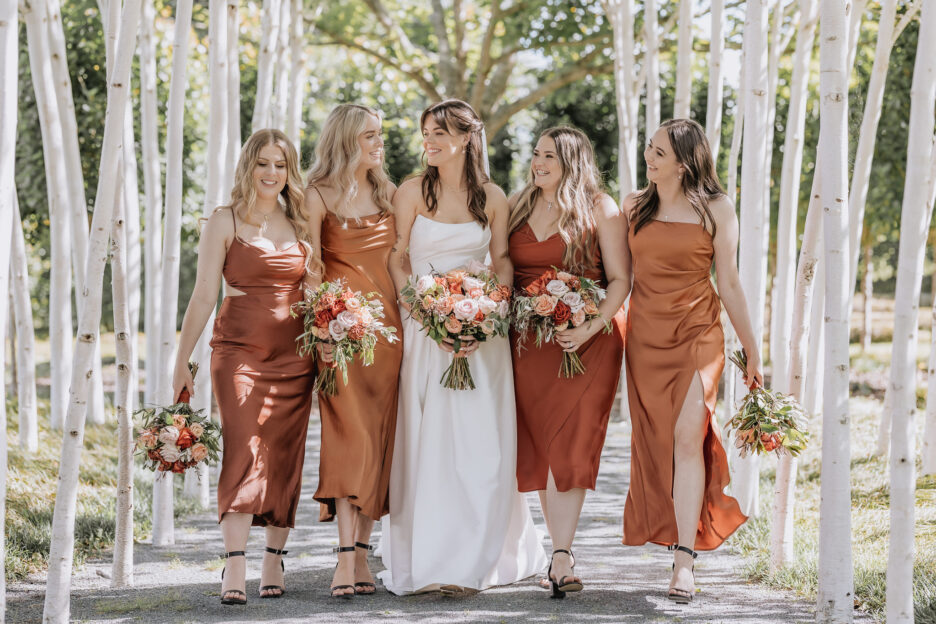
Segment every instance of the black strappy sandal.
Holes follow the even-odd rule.
[[[260,587],[260,598],[264,599],[281,598],[285,593],[285,587],[278,585],[266,585]],[[282,556],[287,554],[288,550],[280,550],[266,546],[265,551],[272,554]],[[268,594],[264,595],[262,592],[272,590],[279,590],[280,593],[276,594]],[[285,572],[285,568],[284,563],[281,558],[281,568],[284,574]]]
[[[679,604],[688,604],[692,602],[693,598],[693,593],[688,590],[671,587],[668,592],[668,599]],[[693,560],[697,558],[698,553],[687,547],[676,544],[666,547],[671,551],[681,551],[690,555]],[[694,564],[693,562],[692,571],[694,582]],[[675,563],[673,563],[673,569],[675,572]]]
[[[246,605],[247,601],[247,597],[245,591],[229,589],[221,592],[221,603],[225,605]],[[236,556],[242,556],[246,558],[245,551],[232,551],[224,553],[223,557],[226,559]],[[221,577],[223,583],[226,565],[222,570]],[[232,597],[225,597],[226,594],[236,594]]]
[[[567,592],[581,592],[584,586],[581,581],[576,581],[574,576],[563,576],[561,579],[555,580],[551,573],[553,562],[552,560],[556,553],[567,553],[572,561],[571,568],[574,569],[574,555],[570,550],[562,549],[555,549],[552,554],[547,575],[552,591],[551,598],[560,599],[564,598]]]
[[[354,582],[355,595],[369,596],[376,594],[376,585],[372,582]],[[355,548],[363,549],[369,553],[374,550],[374,546],[360,542],[355,542]],[[368,588],[373,588],[373,591],[359,591],[362,589],[366,589]]]
[[[335,598],[350,599],[355,595],[355,593],[335,594],[335,590],[355,589],[353,585],[343,584],[345,585],[338,585],[330,586],[331,597]],[[336,553],[355,552],[355,546],[348,546],[346,547],[335,547],[332,551]],[[336,562],[336,568],[339,566]]]

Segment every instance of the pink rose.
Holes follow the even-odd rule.
[[[569,288],[563,281],[559,280],[550,280],[546,285],[546,289],[548,293],[556,297],[561,297],[569,292]]]
[[[482,295],[478,300],[479,308],[483,315],[487,315],[493,312],[497,309],[497,303],[488,297]]]
[[[467,298],[457,302],[454,306],[453,312],[456,318],[463,321],[470,321],[474,319],[479,310],[479,304],[473,299]]]
[[[351,298],[345,300],[346,309],[353,312],[359,310],[360,310],[362,304],[359,299],[355,298]]]
[[[585,304],[578,292],[569,292],[561,297],[561,301],[570,307],[571,311],[575,312],[584,308]]]
[[[159,440],[164,443],[170,445],[174,445],[178,438],[180,433],[178,428],[174,426],[167,426],[161,430],[158,436]],[[169,461],[176,461],[174,460],[166,460]]]
[[[534,312],[541,316],[550,316],[555,308],[557,301],[548,295],[544,294],[536,297],[533,304]]]
[[[330,321],[329,326],[329,333],[332,339],[336,341],[340,341],[346,337],[348,328],[344,326],[338,319]]]
[[[440,315],[446,316],[450,314],[453,310],[455,301],[451,296],[447,296],[438,300],[436,304],[436,310]]]
[[[181,455],[180,449],[172,444],[167,444],[159,449],[159,453],[164,461],[172,463],[178,460]]]
[[[359,322],[358,316],[353,312],[349,310],[345,310],[338,314],[336,319],[346,330],[351,328]]]

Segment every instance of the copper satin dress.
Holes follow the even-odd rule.
[[[392,344],[382,337],[378,338],[373,365],[363,366],[356,360],[348,366],[348,386],[344,385],[339,371],[336,396],[318,395],[322,429],[318,488],[314,496],[320,503],[320,521],[330,521],[335,515],[334,499],[346,497],[368,517],[377,520],[389,512],[388,491],[396,425],[400,368],[403,353],[401,324],[395,289],[387,267],[390,250],[396,238],[394,217],[389,214],[377,214],[349,220],[345,223],[328,211],[322,225],[321,246],[326,280],[345,279],[347,287],[365,295],[374,292],[384,307],[383,325],[395,327],[398,340]]]
[[[295,340],[303,331],[302,318],[290,318],[290,305],[301,300],[306,257],[304,247],[298,242],[282,250],[267,250],[243,241],[236,234],[226,254],[222,272],[227,284],[247,294],[225,297],[215,320],[212,339],[211,378],[222,424],[223,449],[222,464],[217,488],[219,520],[228,512],[253,514],[253,526],[293,527],[300,493],[306,436],[311,409],[314,368],[312,359],[299,357]]]
[[[724,366],[724,336],[720,320],[721,304],[710,278],[714,252],[712,237],[700,223],[661,222],[654,219],[635,234],[632,224],[628,233],[634,278],[628,318],[626,364],[632,432],[630,484],[623,517],[623,544],[641,545],[647,542],[668,545],[679,542],[672,493],[674,469],[673,456],[675,424],[694,375],[698,372],[702,383],[708,421],[703,446],[705,473],[703,502],[695,545],[695,550],[714,550],[746,520],[736,500],[723,492],[730,480],[727,460],[714,414],[719,379]]]
[[[569,379],[558,377],[562,358],[562,349],[552,341],[537,348],[531,336],[520,347],[516,333],[512,335],[512,355],[518,425],[517,479],[519,491],[546,490],[548,469],[552,469],[558,491],[567,491],[573,488],[595,489],[601,452],[622,366],[625,316],[622,308],[613,318],[611,334],[599,332],[577,350],[586,371]],[[518,289],[524,288],[552,267],[562,268],[565,245],[558,233],[539,242],[529,224],[525,224],[509,237],[509,252],[514,268],[514,286]],[[599,250],[595,267],[584,275],[603,287],[607,286]]]

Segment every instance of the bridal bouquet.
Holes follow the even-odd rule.
[[[345,287],[344,279],[321,283],[315,290],[307,291],[305,300],[292,305],[290,313],[294,318],[304,314],[304,332],[297,338],[299,355],[304,356],[315,352],[317,343],[325,343],[334,345],[334,358],[332,363],[319,373],[313,389],[333,397],[337,392],[336,368],[341,370],[344,385],[348,384],[347,367],[357,353],[364,366],[372,365],[378,334],[392,343],[397,340],[395,327],[385,327],[380,319],[384,317],[383,305],[373,292],[364,296]]]
[[[736,430],[736,446],[740,451],[740,455],[744,458],[748,453],[757,454],[775,452],[779,454],[788,453],[795,457],[806,447],[809,435],[804,428],[806,417],[804,409],[793,397],[758,386],[753,388],[742,400],[737,412],[727,425],[729,430]],[[745,352],[741,350],[734,352],[729,358],[744,374],[747,369],[747,361]]]
[[[598,304],[606,297],[606,292],[593,280],[551,268],[514,296],[513,304],[513,323],[522,343],[531,333],[535,333],[535,343],[537,347],[554,340],[557,333],[571,327],[578,327],[591,320],[599,317]],[[568,378],[586,372],[578,353],[564,351],[558,376]],[[605,332],[610,334],[611,326],[606,323]]]
[[[509,329],[509,310],[510,288],[497,282],[496,277],[490,268],[482,263],[475,261],[465,267],[442,274],[434,271],[429,274],[413,277],[401,291],[401,299],[409,305],[411,316],[421,324],[429,337],[439,343],[448,338],[453,340],[453,346],[456,354],[461,350],[464,337],[470,337],[481,342],[497,336],[507,336]],[[444,387],[458,390],[475,389],[467,358],[456,355],[440,381]]]
[[[140,415],[144,423],[136,439],[136,446],[145,457],[144,465],[149,469],[167,472],[181,473],[203,461],[215,463],[219,460],[220,434],[220,427],[203,414],[203,410],[193,410],[189,402],[189,392],[184,388],[175,404],[165,407],[145,408],[137,411],[135,415]],[[190,362],[189,367],[194,377],[197,372],[197,365]]]

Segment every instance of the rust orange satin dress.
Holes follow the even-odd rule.
[[[295,340],[303,331],[302,318],[290,318],[290,305],[301,300],[306,257],[304,247],[297,243],[283,250],[267,250],[246,242],[235,236],[225,258],[223,275],[228,285],[247,294],[225,297],[215,320],[212,340],[211,377],[222,424],[223,450],[221,470],[217,487],[219,520],[228,512],[253,514],[253,526],[293,527],[300,494],[306,435],[311,409],[314,368],[312,359],[299,357]]]
[[[594,490],[608,422],[619,380],[623,357],[624,313],[622,308],[613,318],[611,334],[599,332],[577,350],[586,371],[571,378],[558,377],[562,358],[562,349],[552,341],[537,348],[531,336],[520,347],[519,336],[513,333],[511,342],[518,424],[517,428],[518,446],[517,471],[518,489],[522,491],[546,490],[548,472],[551,468],[559,492],[581,487]],[[557,233],[545,240],[538,241],[531,227],[525,224],[509,237],[509,252],[514,268],[514,286],[518,289],[524,288],[552,267],[563,268],[564,243]],[[606,283],[600,253],[597,249],[597,266],[584,275],[605,287]]]
[[[396,423],[400,366],[402,358],[402,333],[395,288],[387,268],[390,250],[396,238],[394,217],[389,214],[377,214],[343,222],[329,211],[322,224],[321,245],[326,280],[345,279],[347,287],[366,295],[373,291],[384,306],[383,324],[397,328],[397,341],[391,344],[382,337],[378,338],[373,365],[363,366],[357,360],[348,366],[348,386],[343,383],[339,372],[337,382],[338,393],[334,396],[318,394],[322,429],[318,488],[314,496],[320,503],[320,521],[330,521],[335,515],[334,499],[346,497],[368,517],[377,520],[389,512],[388,493]]]
[[[710,278],[714,252],[712,237],[701,224],[653,220],[635,234],[632,224],[628,234],[634,277],[628,317],[626,363],[632,432],[630,484],[623,517],[623,544],[641,545],[647,542],[670,545],[678,542],[672,491],[674,432],[675,424],[694,375],[699,373],[708,414],[703,450],[705,469],[704,494],[695,546],[696,550],[714,550],[746,520],[736,500],[723,492],[730,480],[727,460],[714,414],[719,379],[724,366],[724,336],[720,320],[721,304]]]

